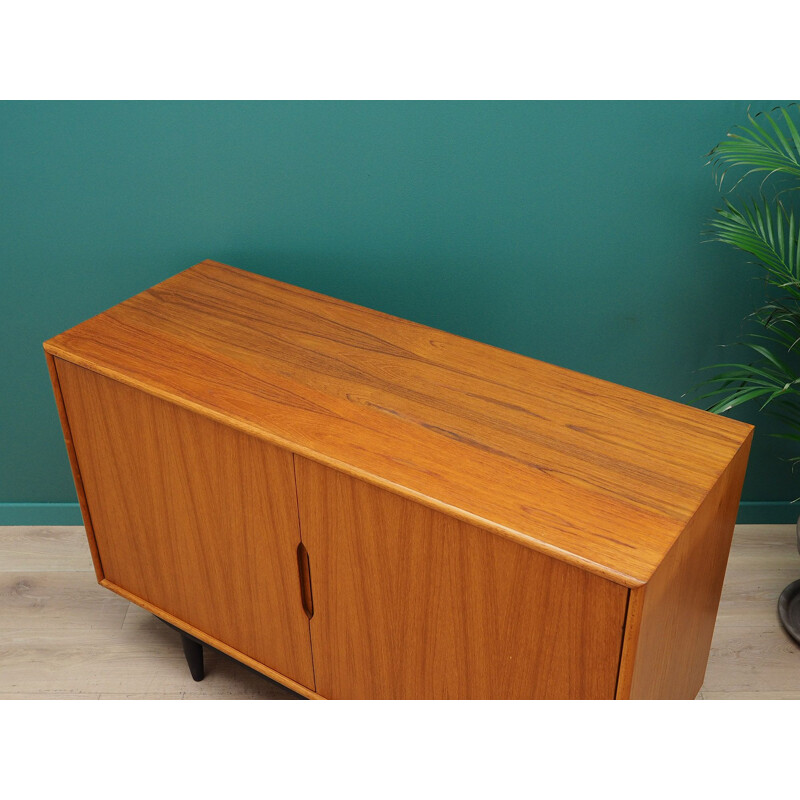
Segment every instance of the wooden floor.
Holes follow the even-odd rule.
[[[206,648],[206,679],[196,684],[190,678],[177,634],[145,611],[97,585],[82,527],[0,527],[0,699],[300,699],[297,695],[223,655]],[[736,528],[706,679],[698,699],[800,699],[800,649],[784,632],[777,618],[776,603],[782,588],[800,576],[800,558],[795,547],[794,526],[749,526]]]

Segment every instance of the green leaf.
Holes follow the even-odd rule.
[[[728,364],[717,364],[710,367],[704,367],[704,369],[734,368],[737,372],[723,373],[725,380],[736,380],[749,379],[751,375],[757,375],[767,379],[773,385],[785,383],[781,373],[771,373],[764,369],[758,368],[752,365],[730,363]],[[723,376],[719,376],[710,380],[719,380]]]
[[[789,245],[785,242],[784,221],[785,210],[781,207],[773,211],[765,198],[763,202],[763,210],[754,199],[751,205],[744,203],[742,209],[737,209],[726,197],[724,208],[717,209],[718,217],[710,221],[714,238],[718,241],[732,245],[756,257],[761,264],[782,284],[786,284],[790,292],[800,297],[800,288],[795,271],[797,256],[792,263],[786,257]],[[776,229],[778,242],[776,247]]]
[[[792,120],[790,115],[785,108],[779,107],[784,120],[792,138],[795,150],[800,154],[800,135]]]
[[[769,135],[757,122],[755,117],[753,117],[748,111],[748,119],[752,125],[751,134],[760,138],[769,149],[780,152],[777,143]],[[757,114],[756,117],[761,116],[761,114]]]
[[[747,123],[737,126],[707,155],[713,176],[721,192],[725,183],[727,190],[706,232],[709,239],[737,248],[761,266],[770,299],[748,316],[761,328],[736,344],[749,349],[758,357],[751,363],[725,363],[703,368],[714,373],[691,390],[696,402],[711,402],[710,411],[724,413],[750,402],[758,400],[760,409],[773,415],[787,427],[783,437],[800,442],[800,366],[794,368],[795,359],[786,357],[800,347],[800,218],[796,213],[793,192],[800,191],[800,134],[797,121],[800,110],[795,103],[786,109],[780,107],[754,115],[747,113]],[[763,176],[757,195],[735,200],[731,192],[747,178],[758,173]],[[794,461],[800,463],[800,455]]]
[[[778,124],[773,118],[770,113],[764,116],[772,127],[775,132],[776,136],[783,148],[788,158],[795,163],[798,163],[798,161],[792,147]]]
[[[761,355],[781,370],[783,371],[783,373],[791,378],[794,374],[791,368],[764,346],[755,344],[751,342],[744,342],[743,344]]]
[[[708,410],[714,413],[723,413],[732,409],[744,403],[770,393],[771,389],[755,389],[738,393],[734,393],[727,398],[715,404]]]
[[[733,190],[749,175],[759,172],[767,172],[766,181],[774,174],[781,174],[793,177],[800,177],[800,136],[790,114],[784,109],[779,107],[768,113],[762,112],[754,117],[748,113],[748,124],[737,126],[731,130],[725,140],[712,149],[708,155],[715,181],[721,192],[730,169],[743,170],[729,191]]]

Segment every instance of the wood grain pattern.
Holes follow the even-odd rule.
[[[72,436],[62,394],[54,357],[46,351],[46,359],[62,430],[64,437],[73,479],[75,485],[93,564],[98,582],[102,580],[104,576],[87,501],[73,443]]]
[[[293,699],[298,696],[255,674],[234,660],[210,650],[206,653],[207,678],[198,684],[190,680],[177,635],[148,612],[97,585],[82,527],[0,527],[0,565],[5,569],[33,572],[55,579],[64,598],[58,600],[57,614],[48,602],[41,610],[30,606],[29,613],[41,617],[34,626],[16,625],[24,609],[12,594],[0,594],[0,699],[96,699],[99,695],[121,699],[169,698],[226,699]],[[777,622],[776,603],[782,588],[799,575],[794,525],[739,525],[735,530],[702,696],[706,699],[800,699],[800,648],[793,644]],[[110,601],[127,610],[122,628],[114,630],[107,626],[106,604]],[[76,569],[87,583],[77,586],[78,593],[72,597]]]
[[[622,699],[694,699],[702,686],[712,639],[751,441],[749,436],[703,504],[647,585],[631,592],[620,671],[618,697]]]
[[[318,693],[330,698],[436,699],[613,698],[627,596],[627,589],[301,457],[295,459],[303,541],[310,557],[315,608],[311,626]]]
[[[307,621],[301,602],[295,550],[300,541],[291,454],[195,414],[60,359],[56,366],[105,575],[102,584],[137,602],[145,602],[161,616],[173,618],[236,651],[312,690],[314,686]]]
[[[746,425],[242,271],[208,260],[46,342],[46,351],[340,470],[629,587],[647,583],[751,431]]]

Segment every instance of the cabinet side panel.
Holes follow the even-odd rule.
[[[752,433],[742,446],[685,530],[647,584],[631,591],[617,696],[621,699],[695,699],[704,679],[751,442]]]
[[[104,577],[103,569],[98,550],[79,466],[73,442],[68,418],[64,402],[54,357],[50,353],[46,353],[46,359],[67,451],[72,474],[95,571],[99,583]]]
[[[75,365],[55,359],[106,580],[298,683],[314,689],[308,621],[302,609],[295,552],[300,540],[291,453]]]
[[[309,554],[314,605],[311,627],[318,693],[338,699],[487,699],[614,698],[628,589],[305,458],[295,455],[303,542]]]

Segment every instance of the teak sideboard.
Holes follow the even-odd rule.
[[[44,345],[97,578],[102,585],[150,611],[195,639],[215,647],[306,697],[333,698],[694,698],[703,681],[752,434],[748,425],[207,260],[55,337]]]

